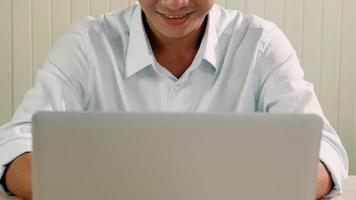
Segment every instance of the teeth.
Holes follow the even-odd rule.
[[[164,15],[168,18],[173,19],[181,18],[185,16],[185,15],[176,16]]]

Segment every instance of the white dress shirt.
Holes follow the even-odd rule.
[[[225,9],[216,5],[209,11],[207,26],[198,52],[192,64],[178,80],[167,70],[156,62],[142,22],[142,14],[139,4],[135,4],[121,12],[104,14],[100,21],[90,18],[73,26],[54,46],[42,68],[38,71],[36,85],[27,93],[11,121],[0,128],[0,178],[3,173],[5,165],[24,152],[32,150],[31,117],[36,111],[113,111],[128,112],[132,111],[179,112],[224,112],[245,113],[256,112],[291,113],[315,113],[324,119],[320,158],[329,170],[335,185],[329,196],[339,193],[348,175],[348,160],[347,155],[337,135],[324,116],[311,84],[303,79],[303,71],[300,65],[295,51],[283,33],[272,23],[252,15]]]

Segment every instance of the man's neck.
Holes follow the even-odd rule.
[[[158,32],[153,32],[150,28],[144,16],[144,21],[145,27],[151,46],[154,53],[162,53],[174,56],[195,52],[195,54],[198,50],[204,34],[207,21],[207,16],[203,23],[198,30],[195,31],[183,37],[179,38],[169,38]]]
[[[199,29],[181,38],[169,38],[159,33],[155,33],[150,29],[148,24],[144,17],[145,28],[156,60],[176,77],[179,78],[186,70],[190,66],[194,59],[197,53],[204,34],[207,21],[207,16]]]

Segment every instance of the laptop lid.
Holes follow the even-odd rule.
[[[33,119],[33,194],[35,200],[75,200],[79,199],[94,200],[118,199],[135,200],[201,200],[232,199],[301,200],[314,199],[319,148],[322,123],[319,117],[312,115],[250,114],[245,115],[235,114],[159,113],[96,113],[42,112],[35,115]]]

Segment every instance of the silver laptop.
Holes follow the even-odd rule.
[[[73,113],[43,112],[35,114],[33,121],[33,192],[35,200],[111,200],[115,199],[124,200],[259,200],[312,200],[314,197],[322,123],[320,118],[312,115],[240,114],[207,114],[139,113]]]

